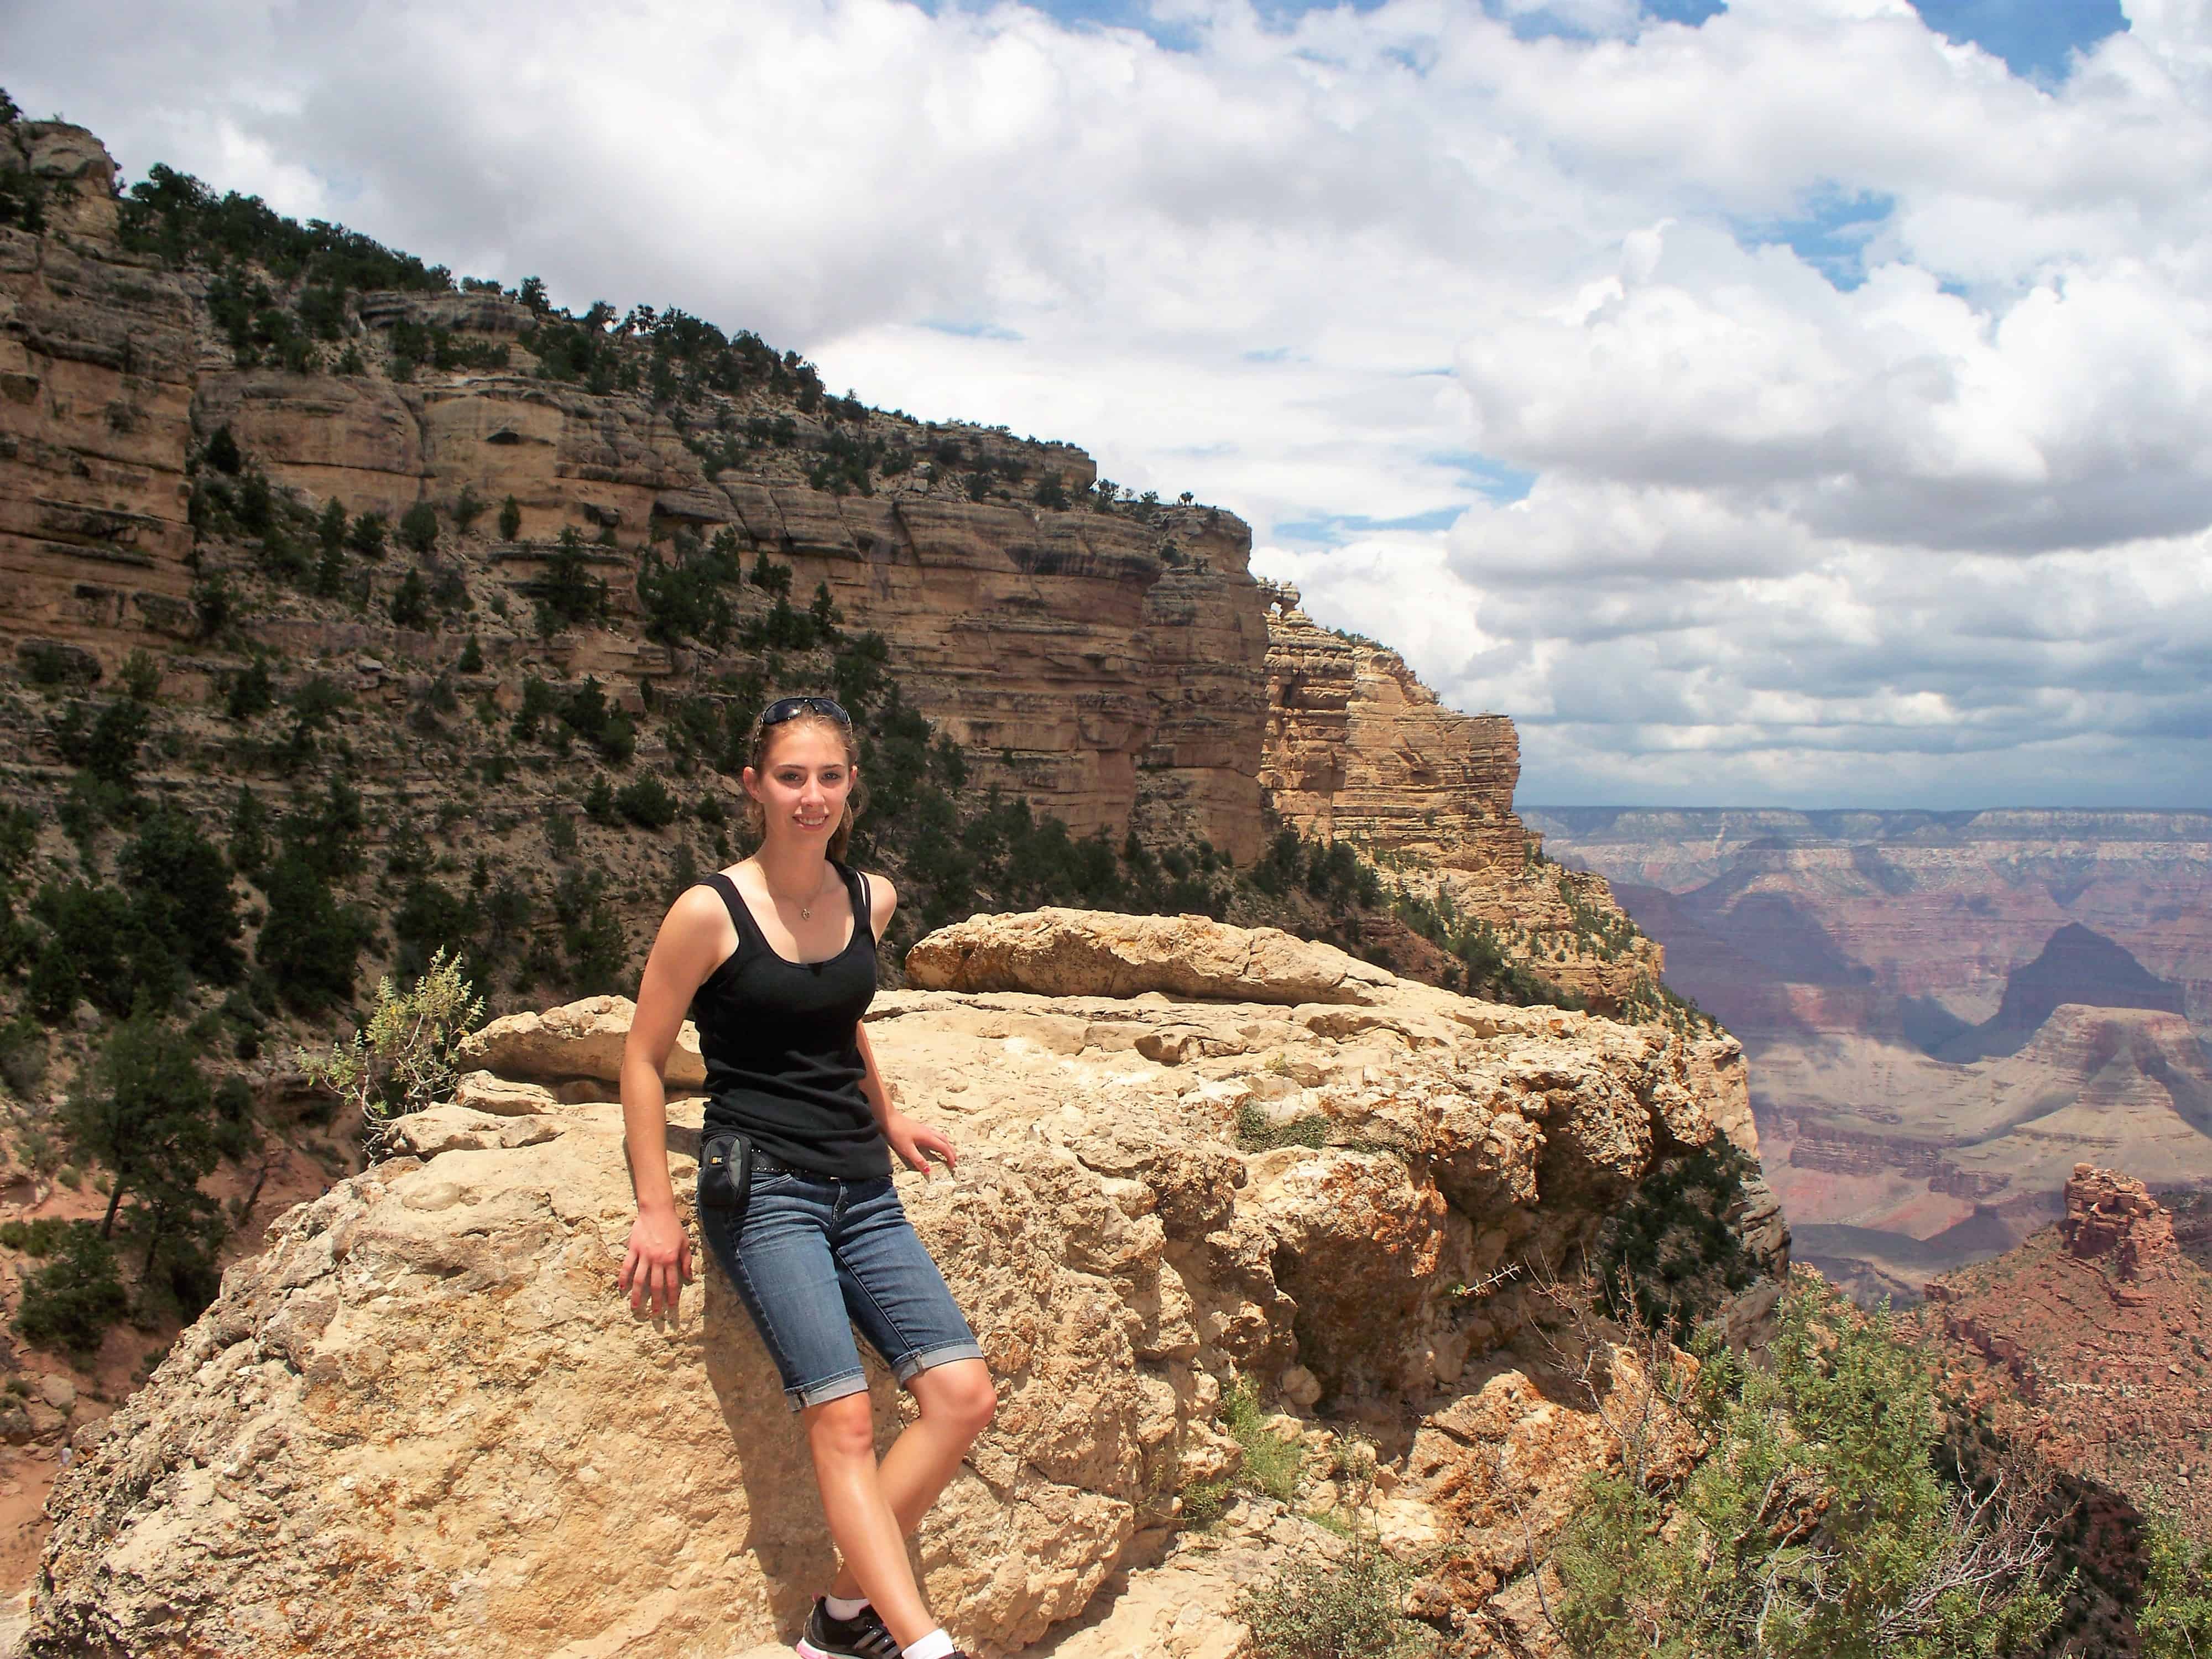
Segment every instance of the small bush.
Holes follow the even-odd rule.
[[[1249,1628],[1255,1659],[1386,1659],[1436,1653],[1437,1633],[1401,1614],[1409,1572],[1371,1541],[1360,1538],[1341,1560],[1331,1561],[1312,1553],[1294,1555],[1279,1575],[1248,1589],[1237,1606],[1237,1614]]]
[[[47,1063],[47,1042],[46,1029],[26,1011],[0,1028],[0,1077],[17,1096],[27,1096],[44,1078]]]
[[[1243,1484],[1287,1504],[1293,1498],[1303,1465],[1304,1449],[1296,1439],[1285,1439],[1267,1425],[1249,1380],[1240,1379],[1223,1399],[1219,1409],[1219,1422],[1244,1452]]]
[[[434,507],[428,501],[418,501],[401,517],[397,533],[401,544],[419,556],[429,553],[435,546],[440,531],[438,517]]]
[[[32,1344],[87,1358],[98,1350],[107,1328],[125,1316],[129,1304],[118,1273],[114,1250],[91,1223],[73,1223],[69,1227],[70,1236],[49,1265],[25,1276],[15,1328]]]
[[[274,707],[275,700],[271,678],[265,659],[256,657],[246,668],[231,678],[226,693],[226,713],[231,720],[246,721]]]
[[[427,973],[402,993],[387,976],[378,986],[375,1012],[349,1045],[335,1042],[324,1055],[299,1049],[296,1059],[311,1082],[358,1109],[363,1115],[365,1145],[372,1159],[388,1154],[394,1119],[449,1096],[458,1074],[457,1058],[461,1040],[476,1026],[484,1006],[464,975],[462,960],[441,950],[432,956]]]
[[[366,558],[380,559],[386,551],[387,527],[384,514],[371,512],[362,514],[354,520],[348,533],[347,544],[352,551]]]
[[[64,1248],[73,1237],[80,1224],[58,1217],[38,1217],[27,1220],[14,1219],[0,1224],[0,1245],[38,1257],[47,1258]]]
[[[1257,1152],[1292,1146],[1320,1149],[1329,1145],[1332,1121],[1322,1112],[1310,1113],[1280,1122],[1271,1121],[1257,1103],[1249,1098],[1239,1104],[1236,1130],[1237,1143],[1242,1151]]]
[[[388,604],[388,612],[395,627],[418,631],[428,629],[432,622],[428,590],[419,570],[410,568],[405,574]]]
[[[510,494],[504,499],[498,516],[498,531],[501,540],[513,541],[519,537],[522,522],[522,512],[516,497]]]
[[[679,810],[675,798],[656,775],[648,774],[614,793],[613,805],[621,817],[641,827],[655,830],[674,823]]]

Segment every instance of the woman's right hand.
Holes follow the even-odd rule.
[[[620,1290],[628,1296],[634,1310],[649,1310],[656,1316],[675,1311],[682,1286],[692,1279],[690,1237],[672,1209],[665,1211],[641,1209],[631,1230],[627,1253],[618,1282]]]

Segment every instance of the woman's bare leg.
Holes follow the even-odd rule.
[[[864,1391],[805,1408],[802,1419],[830,1533],[846,1565],[840,1574],[841,1583],[855,1574],[863,1589],[847,1593],[866,1595],[902,1646],[910,1645],[935,1627],[915,1581],[898,1517],[887,1499],[875,1454],[872,1407]]]
[[[921,1414],[902,1431],[876,1469],[878,1493],[894,1517],[898,1536],[895,1547],[901,1578],[909,1587],[913,1583],[902,1540],[915,1531],[992,1417],[996,1400],[986,1363],[973,1358],[951,1362],[916,1373],[908,1382]],[[845,1542],[833,1519],[832,1529],[843,1559],[829,1593],[847,1599],[866,1595],[903,1645],[934,1627],[927,1615],[915,1635],[906,1635],[870,1582],[876,1576]]]

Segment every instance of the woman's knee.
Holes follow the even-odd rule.
[[[982,1360],[971,1358],[954,1362],[917,1373],[910,1383],[925,1418],[933,1419],[971,1437],[980,1435],[992,1420],[995,1411],[995,1391],[988,1367]]]
[[[805,1409],[805,1427],[810,1446],[816,1455],[852,1459],[873,1458],[875,1449],[873,1414],[869,1395],[860,1391]]]

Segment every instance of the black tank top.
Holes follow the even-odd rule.
[[[706,1133],[726,1129],[744,1133],[762,1153],[799,1170],[853,1180],[889,1175],[890,1152],[861,1087],[866,1071],[858,1044],[858,1024],[876,989],[876,950],[865,878],[845,865],[836,864],[852,906],[854,926],[846,946],[831,957],[812,963],[793,963],[770,948],[733,881],[719,872],[705,881],[722,898],[737,931],[738,946],[698,988],[690,1010],[698,1030],[709,1099],[703,1115]]]

